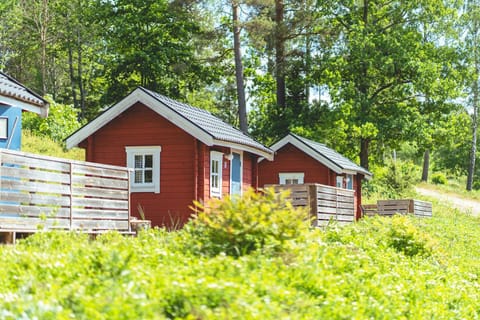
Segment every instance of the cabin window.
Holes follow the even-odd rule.
[[[302,172],[297,172],[295,173],[279,173],[279,182],[281,185],[294,184],[303,184],[304,182],[304,173]]]
[[[344,176],[337,176],[336,179],[336,187],[339,188],[344,188]]]
[[[344,176],[337,176],[336,179],[336,185],[338,188],[342,188],[346,189],[353,190],[353,184],[354,176],[351,174],[347,174]]]
[[[0,139],[7,139],[8,137],[8,118],[6,117],[0,117]]]
[[[210,197],[222,197],[222,179],[223,153],[216,151],[211,151],[210,156]]]
[[[160,160],[161,146],[143,146],[141,147],[126,147],[127,159],[127,166],[132,169],[130,181],[131,183],[131,192],[151,192],[160,193]]]
[[[350,190],[353,190],[353,175],[351,174],[347,174],[346,177],[346,188]]]

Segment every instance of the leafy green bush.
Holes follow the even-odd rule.
[[[186,227],[191,236],[194,246],[199,252],[210,255],[216,255],[220,253],[235,256],[240,256],[265,247],[275,250],[279,250],[286,240],[294,239],[309,228],[308,215],[305,209],[295,208],[286,199],[288,192],[275,193],[274,189],[267,189],[262,193],[258,193],[251,189],[244,193],[242,197],[227,197],[221,200],[214,199],[205,207],[198,203],[196,204],[201,210]]]
[[[478,180],[474,180],[473,183],[472,188],[475,190],[480,190],[480,180],[476,179]]]
[[[143,232],[136,237],[125,237],[117,233],[100,234],[94,241],[83,234],[60,232],[42,232],[20,241],[14,246],[0,246],[0,319],[9,319],[281,319],[477,319],[480,302],[478,255],[480,251],[480,219],[448,208],[441,203],[435,203],[433,218],[397,217],[370,217],[344,227],[333,225],[325,229],[310,229],[294,240],[285,242],[282,251],[275,254],[265,254],[265,250],[255,250],[240,257],[221,254],[211,256],[194,254],[185,248],[185,237],[192,246],[191,229],[171,232],[161,229],[154,229]]]
[[[22,124],[23,128],[28,129],[36,135],[49,137],[56,142],[60,143],[72,133],[79,128],[80,128],[81,124],[78,120],[78,110],[74,109],[72,106],[55,103],[50,97],[46,97],[50,104],[48,117],[44,118],[41,118],[37,115],[33,113],[25,113],[23,117]]]
[[[416,227],[408,217],[398,215],[393,217],[387,240],[389,245],[398,251],[403,253],[408,256],[430,256],[434,247],[434,242],[427,234]]]
[[[374,178],[370,181],[368,181],[362,186],[366,197],[371,199],[380,198],[398,198],[412,191],[418,175],[418,168],[412,162],[397,160],[395,161],[391,159],[387,161],[386,166],[373,168],[373,172]]]
[[[437,184],[446,185],[448,181],[447,178],[444,173],[440,172],[435,172],[437,173],[433,173],[431,179],[432,183]]]

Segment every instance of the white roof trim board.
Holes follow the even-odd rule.
[[[68,149],[76,146],[107,124],[120,114],[138,102],[143,104],[178,127],[182,129],[205,144],[211,146],[215,145],[233,148],[252,153],[269,160],[273,160],[273,151],[213,115],[207,111],[170,99],[155,92],[139,87],[119,102],[108,109],[86,125],[78,130],[66,139],[66,145]]]
[[[372,173],[330,148],[329,148],[323,144],[310,140],[294,134],[290,133],[282,139],[271,146],[271,149],[276,152],[289,143],[296,147],[306,154],[313,158],[338,174],[355,174],[359,173],[364,175],[368,179],[372,177]],[[259,159],[260,162],[263,159]]]
[[[42,117],[47,117],[49,107],[49,103],[40,96],[23,85],[13,78],[0,71],[0,104],[10,106],[18,107],[24,110],[33,112],[38,114]]]

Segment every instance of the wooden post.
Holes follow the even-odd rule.
[[[313,226],[317,227],[318,223],[318,217],[317,212],[318,214],[317,203],[317,188],[316,184],[309,184],[311,185],[306,185],[307,189],[308,201],[309,209],[309,213],[313,221],[312,222]]]
[[[71,162],[69,162],[70,171],[69,174],[69,200],[70,198],[69,213],[70,217],[69,222],[69,231],[71,231],[73,227],[73,163]]]
[[[127,198],[128,204],[128,231],[130,234],[131,230],[131,183],[130,185],[131,179],[131,171],[133,171],[133,169],[127,168],[127,176],[128,190]]]

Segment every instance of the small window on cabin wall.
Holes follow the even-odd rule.
[[[223,153],[215,151],[211,151],[210,156],[210,197],[222,197],[222,169]]]
[[[338,188],[342,188],[346,189],[353,190],[353,179],[354,179],[352,174],[347,174],[344,176],[337,176],[336,179],[336,185]]]
[[[0,139],[7,139],[8,137],[8,118],[4,117],[0,117]]]
[[[302,172],[298,172],[296,173],[279,173],[279,182],[281,185],[296,184],[303,184],[304,182],[304,173]]]
[[[160,193],[160,158],[161,146],[153,146],[145,147],[141,147],[126,147],[127,159],[127,166],[132,169],[131,178],[131,192],[151,192]]]
[[[344,176],[337,176],[336,179],[336,187],[339,188],[344,188]]]
[[[346,177],[346,188],[350,190],[353,190],[353,179],[354,179],[352,174],[347,174]]]

